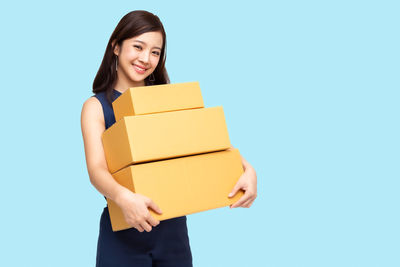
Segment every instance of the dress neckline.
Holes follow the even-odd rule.
[[[115,89],[113,89],[113,91],[119,94],[123,94]]]

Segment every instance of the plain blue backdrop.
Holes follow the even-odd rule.
[[[400,266],[399,121],[400,108],[399,6],[397,1],[252,1],[234,2],[226,1],[83,1],[26,1],[4,2],[0,3],[1,55],[1,179],[0,266],[94,266],[100,215],[106,201],[90,183],[87,172],[80,126],[80,113],[83,102],[92,95],[91,86],[101,62],[109,37],[122,16],[132,10],[145,9],[159,16],[165,27],[167,35],[167,67],[172,83],[199,81],[206,107],[223,106],[232,143],[258,172],[258,198],[250,209],[221,208],[187,216],[190,238],[195,267],[253,266]]]

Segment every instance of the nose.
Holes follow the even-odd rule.
[[[150,52],[146,50],[144,50],[140,53],[139,60],[142,62],[146,64],[149,62]]]

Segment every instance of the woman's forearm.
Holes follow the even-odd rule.
[[[255,172],[254,168],[250,165],[250,163],[246,161],[244,157],[240,154],[240,151],[239,153],[241,157],[242,164],[244,171],[251,171]],[[231,148],[230,149],[234,148],[231,144]]]
[[[254,168],[249,164],[251,163],[249,163],[245,160],[243,156],[241,156],[242,164],[245,172],[246,171],[251,171],[255,172]]]
[[[90,180],[93,186],[102,194],[109,199],[110,199],[119,204],[118,195],[119,197],[123,191],[130,190],[122,186],[116,181],[115,180],[108,170],[109,169],[99,168],[94,168],[94,170],[90,171],[89,170],[89,174]]]

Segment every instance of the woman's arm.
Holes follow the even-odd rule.
[[[81,115],[81,126],[84,145],[87,168],[91,183],[103,195],[112,200],[121,208],[128,223],[142,232],[143,230],[150,231],[152,226],[156,226],[160,223],[151,216],[147,208],[148,206],[160,214],[162,212],[152,200],[144,196],[132,192],[115,181],[108,169],[104,153],[104,150],[101,139],[102,134],[105,130],[105,125],[101,103],[94,97],[90,97],[83,105]]]
[[[253,167],[241,156],[242,164],[244,172],[241,176],[238,181],[235,185],[228,197],[232,197],[241,189],[245,191],[244,195],[235,203],[230,206],[230,208],[242,207],[249,208],[257,197],[257,176],[255,171]],[[232,145],[230,149],[234,148]]]

